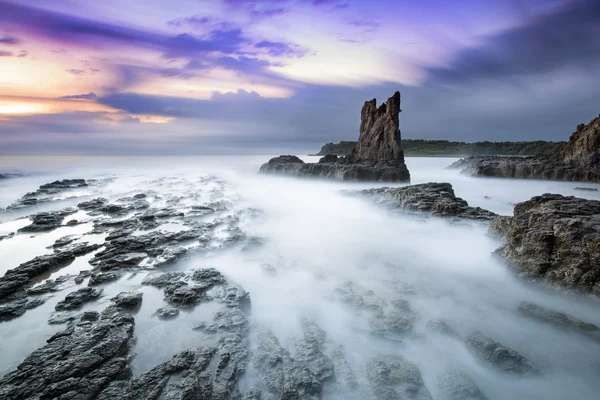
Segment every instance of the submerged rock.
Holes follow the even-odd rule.
[[[166,306],[168,307],[163,307],[158,309],[155,314],[158,318],[163,319],[170,319],[174,318],[178,316],[180,311],[176,308]]]
[[[522,302],[519,306],[519,312],[524,316],[540,322],[548,324],[558,329],[577,333],[585,336],[599,343],[600,343],[600,328],[593,324],[578,320],[563,313],[554,311],[529,302]]]
[[[464,199],[456,196],[450,183],[426,183],[396,188],[381,188],[362,190],[359,194],[372,198],[376,201],[383,203],[387,203],[408,211],[423,212],[432,212],[434,216],[452,217],[456,217],[481,220],[490,220],[497,216],[497,214],[479,207],[470,207]]]
[[[551,180],[578,181],[600,182],[600,115],[587,125],[579,125],[566,144],[552,154],[528,157],[475,156],[462,159],[450,165],[449,168],[460,168],[463,172],[478,176],[516,178],[544,179]]]
[[[51,337],[45,346],[33,352],[13,371],[4,376],[0,381],[0,398],[8,400],[27,399],[93,399],[112,382],[116,382],[128,378],[131,373],[128,363],[129,349],[132,343],[134,327],[134,318],[115,307],[107,307],[96,321],[86,318]]]
[[[465,337],[465,342],[470,349],[478,356],[491,364],[495,367],[505,372],[518,374],[535,372],[536,371],[529,361],[519,353],[497,342],[478,331],[474,331]]]
[[[403,399],[426,400],[433,400],[423,381],[420,371],[417,366],[407,361],[403,358],[399,356],[388,356],[378,356],[367,364],[366,371],[367,378],[369,382],[375,399],[382,400]]]
[[[553,194],[545,194],[515,205],[514,214],[509,223],[506,236],[507,243],[496,251],[524,276],[543,279],[547,282],[600,295],[600,201],[584,199]]]
[[[440,389],[441,395],[438,399],[441,400],[487,400],[487,398],[480,390],[468,375],[461,371],[453,370],[454,371],[449,371],[438,376],[438,384]]]
[[[401,145],[401,136],[399,128],[400,98],[400,93],[396,92],[387,102],[378,108],[375,99],[365,102],[361,112],[361,119],[358,143],[350,155],[339,158],[334,155],[327,155],[317,163],[305,163],[296,156],[282,156],[274,158],[261,166],[259,173],[280,173],[298,176],[313,176],[331,178],[349,181],[394,181],[405,182],[410,181],[410,175],[404,161],[404,155]]]

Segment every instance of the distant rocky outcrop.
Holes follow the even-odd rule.
[[[587,125],[580,124],[570,138],[566,144],[550,155],[529,157],[468,157],[451,164],[449,168],[460,168],[463,172],[478,176],[517,178],[554,180],[600,182],[600,115]]]
[[[402,146],[405,156],[450,156],[461,157],[470,156],[509,155],[528,156],[553,153],[564,146],[566,142],[537,141],[521,142],[494,142],[486,141],[469,143],[444,140],[402,139]],[[323,156],[330,154],[341,156],[346,156],[351,154],[358,143],[355,141],[342,141],[338,143],[326,143],[315,156]]]
[[[306,163],[294,156],[282,156],[274,158],[260,168],[260,173],[280,173],[299,176],[315,176],[354,181],[378,181],[405,182],[410,181],[410,174],[404,162],[404,156],[401,144],[401,137],[399,127],[400,99],[400,93],[397,92],[378,108],[376,99],[366,102],[362,108],[359,139],[356,147],[349,156],[339,157],[333,154],[327,155],[317,163]]]
[[[600,295],[600,201],[583,199],[555,194],[545,194],[515,205],[513,217],[500,217],[500,221],[491,223],[492,235],[506,237],[506,243],[495,252],[501,256],[523,276],[543,279],[552,284]]]
[[[449,183],[440,183],[433,182],[429,183],[412,185],[396,188],[381,188],[369,189],[358,192],[360,195],[369,197],[379,203],[389,203],[390,205],[407,211],[431,213],[436,216],[449,217],[455,217],[482,220],[491,220],[497,216],[497,214],[479,207],[472,207],[468,205],[467,201],[455,195],[452,185]]]
[[[338,143],[328,143],[322,146],[321,150],[318,153],[310,155],[317,156],[335,155],[338,156],[347,156],[351,154],[357,145],[357,141],[341,141]]]

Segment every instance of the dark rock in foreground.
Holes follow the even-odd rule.
[[[545,194],[515,205],[514,214],[505,229],[507,243],[496,251],[524,276],[541,278],[551,283],[600,295],[600,201],[584,199],[553,194]]]
[[[449,168],[460,168],[463,172],[478,176],[554,180],[600,182],[600,116],[593,120],[587,125],[581,124],[577,127],[577,131],[572,134],[568,142],[553,154],[533,157],[516,157],[478,156],[465,158],[451,164]]]
[[[131,373],[128,363],[129,349],[132,343],[134,327],[134,319],[129,314],[125,314],[115,307],[108,307],[98,318],[89,318],[93,314],[86,314],[82,320],[48,339],[47,344],[30,355],[12,372],[4,376],[0,381],[0,398],[8,400],[27,399],[90,399],[97,398],[98,394],[112,382],[116,382],[128,378]],[[97,313],[92,313],[97,317]]]
[[[470,207],[464,199],[456,196],[450,183],[427,183],[395,188],[383,188],[369,189],[358,192],[362,195],[370,197],[379,202],[384,203],[391,203],[391,205],[410,211],[421,212],[431,212],[436,216],[466,218],[480,220],[490,220],[498,216],[497,214],[479,207]]]
[[[404,154],[401,147],[401,137],[399,127],[400,93],[396,92],[386,103],[377,108],[376,99],[366,102],[362,108],[359,139],[355,149],[347,157],[338,157],[334,155],[326,155],[317,163],[305,163],[296,156],[284,156],[276,157],[261,166],[259,173],[274,173],[298,176],[316,176],[348,181],[375,181],[406,182],[410,181],[410,174],[404,162]]]

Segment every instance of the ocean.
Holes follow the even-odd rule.
[[[258,168],[272,156],[3,156],[0,160],[0,173],[16,174],[0,181],[0,236],[15,233],[30,222],[29,214],[58,210],[100,197],[113,204],[143,193],[148,204],[143,210],[131,209],[111,218],[121,221],[147,209],[170,209],[184,214],[163,219],[156,227],[135,231],[132,235],[181,231],[200,226],[215,226],[199,239],[184,244],[174,263],[143,261],[138,268],[126,272],[116,281],[102,284],[102,297],[83,305],[79,312],[105,309],[115,295],[123,291],[143,292],[142,306],[135,313],[135,342],[130,363],[136,377],[186,349],[215,344],[215,337],[193,328],[211,321],[222,305],[209,302],[182,309],[176,318],[161,321],[154,313],[166,304],[161,288],[141,284],[147,275],[159,272],[214,268],[249,293],[251,299],[249,353],[253,352],[257,332],[265,329],[273,333],[283,348],[295,355],[297,341],[303,336],[302,320],[310,319],[326,333],[323,354],[331,359],[336,351],[342,351],[357,383],[351,388],[333,383],[324,386],[323,399],[362,399],[369,390],[368,362],[379,355],[401,356],[418,367],[425,385],[434,398],[442,396],[437,377],[446,370],[459,370],[467,374],[488,399],[597,399],[600,392],[600,344],[584,336],[560,330],[526,318],[518,312],[519,305],[526,300],[600,326],[598,302],[524,281],[492,253],[503,243],[487,235],[487,224],[475,221],[458,221],[425,215],[401,214],[350,195],[349,191],[387,185],[379,183],[351,183],[257,175]],[[457,159],[447,158],[406,158],[412,183],[451,182],[457,196],[464,198],[469,204],[510,216],[515,204],[546,192],[600,200],[600,192],[574,190],[580,186],[600,188],[599,184],[470,177],[445,168]],[[79,285],[70,279],[39,306],[14,319],[0,323],[0,376],[16,368],[27,356],[67,325],[47,323],[57,303],[71,292],[86,285],[89,276]],[[47,232],[19,233],[0,241],[0,275],[35,257],[52,253],[55,240],[72,235],[74,241],[103,244],[107,233],[94,228],[105,217],[80,210],[66,218],[78,222]],[[462,336],[476,330],[525,356],[540,372],[523,376],[501,372],[481,360],[461,341],[436,332],[430,322],[443,320]],[[41,184],[69,178],[84,178],[90,185],[53,194],[49,201],[20,208],[10,207],[28,192],[35,192]],[[37,279],[36,284],[68,274],[70,278],[90,269],[94,251]],[[403,303],[402,330],[375,330],[373,308],[389,317],[398,303]],[[260,375],[250,362],[239,386],[242,393],[257,385]],[[304,161],[316,161],[318,157],[304,157]]]

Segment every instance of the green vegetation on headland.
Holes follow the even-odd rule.
[[[492,142],[488,141],[468,143],[466,142],[456,142],[441,140],[402,139],[402,145],[405,156],[454,156],[458,157],[480,155],[495,155],[520,156],[546,154],[554,152],[564,145],[566,142],[535,141],[525,142]],[[314,155],[321,156],[332,154],[342,156],[350,154],[356,145],[356,142],[350,141],[344,141],[337,143],[329,143],[323,146],[320,152]]]

